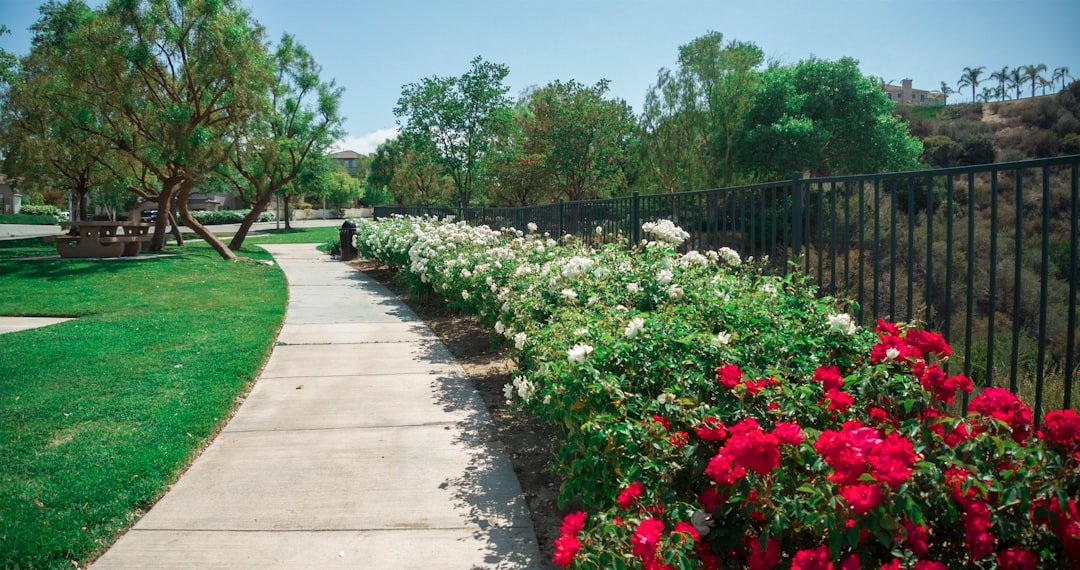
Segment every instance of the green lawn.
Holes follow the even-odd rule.
[[[188,245],[175,256],[129,260],[16,259],[43,249],[45,255],[56,251],[35,238],[36,243],[0,242],[0,315],[64,315],[81,317],[62,324],[0,336],[0,514],[0,559],[5,567],[73,568],[100,553],[136,516],[138,510],[148,508],[223,423],[265,359],[282,320],[286,298],[286,280],[278,267],[255,263],[225,263],[204,244]],[[267,253],[245,252],[247,256],[268,260]]]
[[[0,261],[13,258],[57,255],[56,245],[44,243],[41,237],[31,237],[31,238],[0,240]]]

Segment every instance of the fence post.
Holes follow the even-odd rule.
[[[792,236],[792,255],[795,260],[802,255],[803,237],[803,196],[801,182],[802,172],[793,172],[792,177],[792,189],[793,206],[792,227],[793,231]]]
[[[640,242],[640,201],[638,192],[634,192],[632,195],[631,205],[630,234],[630,247],[633,247]]]
[[[565,200],[561,198],[559,199],[558,220],[558,234],[556,239],[561,238],[565,233]]]

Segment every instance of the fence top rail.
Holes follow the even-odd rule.
[[[789,187],[792,183],[790,178],[788,180],[765,182],[729,187],[704,189],[671,193],[658,193],[638,196],[643,199],[670,198],[674,196],[693,196],[716,192],[727,192],[766,189],[781,187]]]
[[[950,176],[973,173],[1006,171],[1033,168],[1040,168],[1075,164],[1080,163],[1080,155],[1069,155],[1067,156],[969,166],[872,174],[863,174],[808,178],[803,180],[804,183],[817,183],[872,180],[877,179],[920,178],[942,176]]]

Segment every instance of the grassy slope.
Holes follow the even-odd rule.
[[[202,244],[187,247],[181,255],[153,259],[90,261],[50,259],[0,261],[0,315],[81,315],[80,319],[49,327],[0,336],[0,502],[0,558],[6,565],[71,568],[73,559],[83,563],[101,550],[146,507],[150,506],[229,414],[267,356],[284,311],[287,284],[279,268],[250,263],[224,263]]]

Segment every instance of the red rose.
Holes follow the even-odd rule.
[[[698,502],[702,505],[704,511],[708,513],[713,511],[725,502],[725,500],[714,487],[710,486],[701,493],[698,498]]]
[[[670,435],[669,441],[676,447],[680,447],[684,445],[688,442],[688,436],[687,432],[683,431],[676,431]]]
[[[940,562],[927,560],[921,560],[916,562],[914,566],[914,570],[950,570],[946,564]]]
[[[894,323],[879,319],[876,324],[874,331],[880,335],[884,334],[896,336],[901,336],[902,332],[898,326]]]
[[[827,409],[833,411],[840,413],[844,413],[854,404],[854,398],[850,395],[838,389],[835,388],[826,392],[822,401],[828,401]]]
[[[726,364],[716,369],[717,378],[723,387],[728,389],[732,389],[742,381],[743,373],[735,364]]]
[[[617,503],[622,510],[628,509],[631,505],[631,504],[642,496],[644,489],[644,485],[640,482],[633,482],[624,489],[618,496],[616,500]]]
[[[723,485],[731,485],[745,477],[746,473],[744,468],[735,464],[733,458],[728,455],[725,450],[721,450],[718,454],[711,459],[705,471],[716,483]]]
[[[761,392],[764,388],[779,384],[779,381],[774,377],[769,377],[767,378],[763,378],[756,381],[750,380],[746,380],[742,383],[746,388],[748,394],[752,395],[756,395]]]
[[[1005,422],[1012,428],[1014,439],[1018,442],[1024,441],[1028,436],[1032,421],[1032,415],[1030,410],[1018,397],[1004,389],[995,387],[987,387],[971,403],[970,408],[973,412]]]
[[[722,441],[727,435],[725,428],[718,418],[712,416],[703,418],[701,425],[693,428],[698,437],[706,441]]]
[[[903,520],[902,525],[906,533],[906,536],[903,541],[903,545],[913,553],[917,557],[921,558],[927,555],[929,548],[928,544],[929,536],[929,528],[925,525],[917,525],[909,520]]]
[[[777,439],[773,436],[765,433],[759,428],[737,432],[734,425],[731,434],[724,447],[726,454],[732,458],[737,465],[753,471],[763,476],[779,465],[780,457]]]
[[[579,511],[565,515],[562,521],[560,530],[562,536],[576,536],[583,530],[588,514],[582,511]]]
[[[886,563],[881,566],[881,570],[900,570],[900,563],[898,559],[894,559],[891,561]]]
[[[963,516],[963,522],[965,529],[965,541],[970,551],[972,562],[980,560],[992,554],[994,550],[996,539],[989,531],[993,528],[989,510],[985,503],[976,500],[968,503]]]
[[[913,362],[922,358],[918,350],[908,345],[902,337],[891,335],[883,335],[879,337],[879,342],[872,347],[871,352],[871,363],[876,364],[891,360],[895,360],[899,362]]]
[[[695,542],[700,541],[700,534],[694,526],[690,523],[681,521],[674,526],[672,533],[685,533]]]
[[[562,567],[566,567],[571,565],[575,556],[582,546],[580,542],[575,536],[567,535],[555,540],[554,565]]]
[[[841,388],[844,383],[841,376],[839,368],[835,366],[821,366],[816,369],[813,374],[813,380],[822,384],[825,391]]]
[[[762,549],[760,537],[755,536],[747,536],[747,545],[750,551],[747,561],[750,570],[770,570],[775,567],[779,563],[780,555],[780,546],[779,542],[771,538],[767,538],[765,549]]]
[[[880,486],[873,484],[857,484],[843,488],[840,493],[848,503],[856,515],[863,515],[881,505],[882,501],[882,492]]]
[[[841,563],[840,570],[861,570],[861,561],[858,554],[852,553],[843,559]]]
[[[1032,551],[1016,547],[998,552],[996,557],[999,570],[1035,570],[1038,562],[1038,556]]]
[[[889,413],[885,410],[879,407],[871,407],[868,411],[871,420],[878,425],[893,425],[895,422]]]
[[[833,566],[827,546],[823,545],[812,549],[799,550],[793,558],[791,570],[833,570]]]
[[[905,337],[906,342],[924,355],[935,354],[941,357],[946,357],[951,356],[951,347],[945,342],[944,338],[941,334],[936,332],[913,329],[908,331]]]
[[[884,438],[879,445],[873,448],[868,457],[875,479],[885,483],[894,489],[898,487],[911,476],[911,468],[915,463],[916,457],[912,443],[899,433],[893,432]]]
[[[652,417],[652,420],[657,423],[664,427],[665,431],[670,429],[670,422],[658,414],[654,414]]]
[[[1043,438],[1049,443],[1069,449],[1080,447],[1080,417],[1075,410],[1070,409],[1046,413],[1042,424]]]
[[[776,438],[779,443],[791,445],[798,445],[803,442],[804,436],[798,423],[787,422],[777,422],[771,434]]]
[[[647,560],[653,559],[658,545],[664,529],[664,525],[662,521],[654,518],[647,518],[641,522],[635,530],[631,539],[632,547],[632,554]]]

